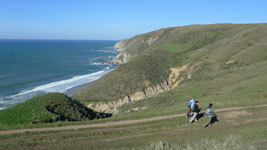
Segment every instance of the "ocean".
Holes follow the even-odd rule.
[[[112,70],[116,68],[116,66],[109,63],[118,53],[113,47],[117,41],[82,40],[0,40],[0,110],[24,101],[35,96],[51,92],[69,93],[78,87],[93,82]]]

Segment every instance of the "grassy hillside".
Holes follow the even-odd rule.
[[[239,32],[228,38],[225,38],[207,46],[191,52],[187,55],[188,59],[183,62],[186,63],[190,63],[193,68],[189,68],[192,78],[184,80],[180,86],[172,90],[151,98],[142,100],[134,103],[125,105],[121,108],[121,112],[125,112],[126,114],[131,110],[145,108],[144,110],[140,110],[129,115],[126,117],[145,115],[149,116],[163,114],[171,114],[183,109],[186,105],[188,99],[194,97],[201,102],[201,105],[204,109],[210,102],[214,103],[217,108],[236,106],[250,106],[252,105],[266,103],[267,97],[267,62],[265,58],[267,55],[267,24],[262,24],[260,25],[255,25]]]
[[[27,149],[49,149],[58,150],[62,149],[67,150],[78,149],[85,150],[89,149],[102,150],[180,150],[190,150],[194,149],[203,150],[263,150],[267,148],[267,128],[266,124],[267,122],[266,115],[267,111],[265,107],[258,108],[251,108],[234,111],[215,112],[219,117],[219,122],[214,123],[212,127],[208,128],[203,127],[208,118],[202,118],[197,122],[191,125],[184,116],[175,118],[127,125],[120,125],[108,127],[89,128],[85,129],[51,131],[39,132],[27,132],[22,134],[4,135],[0,135],[0,149],[6,150]]]
[[[161,81],[165,80],[169,75],[170,72],[168,64],[169,60],[162,57],[159,58],[157,57],[164,54],[161,52],[157,52],[150,55],[146,55],[139,57],[135,59],[129,63],[122,65],[118,68],[95,82],[90,86],[83,89],[75,94],[73,97],[79,99],[83,102],[87,100],[91,101],[91,99],[98,100],[115,100],[138,90],[141,90],[150,85],[155,85]],[[169,58],[171,59],[173,56],[170,55]],[[149,83],[145,83],[146,80]]]
[[[78,102],[67,96],[63,94],[57,93],[51,93],[44,95],[33,98],[9,108],[0,111],[0,126],[24,124],[37,123],[53,122],[60,121],[81,121],[90,120],[101,117],[104,114],[100,114],[84,106]]]
[[[79,122],[62,122],[59,126],[92,124],[94,127],[78,129],[74,126],[67,130],[35,132],[28,132],[20,134],[0,135],[0,149],[56,149],[111,149],[128,150],[132,149],[149,150],[159,149],[170,150],[182,150],[203,149],[212,150],[216,149],[231,150],[258,150],[267,149],[267,120],[266,116],[267,92],[267,24],[251,24],[245,25],[220,24],[216,25],[197,25],[163,29],[134,37],[125,41],[128,46],[125,51],[132,56],[128,63],[121,65],[115,70],[106,75],[91,85],[77,92],[74,97],[83,103],[91,101],[104,101],[113,100],[142,89],[148,86],[155,85],[168,78],[172,67],[177,67],[188,64],[187,68],[178,78],[185,78],[177,87],[156,96],[126,104],[119,108],[119,113],[109,119]],[[43,108],[49,108],[65,116],[73,116],[72,119],[77,118],[88,120],[85,116],[72,105],[81,106],[81,104],[61,94],[51,94],[37,97],[16,106],[0,111],[0,130],[13,129],[18,126],[2,128],[3,121],[7,125],[15,123],[28,123],[24,128],[41,127],[37,125],[29,125],[32,121],[45,120],[51,120],[51,118],[58,118],[58,113],[52,113]],[[196,123],[190,124],[189,119],[184,116],[187,111],[187,101],[193,97],[198,101],[203,111],[212,102],[214,110],[218,116],[219,122],[215,122],[212,127],[206,129],[202,126],[207,122],[207,118],[200,118]],[[133,123],[127,124],[116,124],[121,120]],[[150,120],[152,117],[162,117],[164,120]],[[53,127],[58,126],[54,123],[44,125]],[[134,119],[145,119],[149,121],[143,122]],[[167,118],[175,114],[181,117]],[[58,103],[50,105],[54,100]],[[81,110],[87,110],[83,105]]]
[[[210,101],[218,108],[237,106],[243,106],[259,104],[266,102],[267,98],[266,88],[267,82],[267,42],[267,24],[251,24],[247,25],[229,24],[218,24],[216,25],[197,25],[181,27],[163,29],[146,34],[140,35],[128,40],[130,46],[125,51],[130,53],[134,53],[134,47],[141,41],[151,41],[146,44],[142,43],[140,47],[137,51],[138,57],[133,57],[128,63],[121,65],[115,70],[106,75],[89,86],[81,90],[74,94],[74,98],[85,104],[91,101],[101,101],[114,100],[150,86],[159,84],[169,76],[171,67],[177,67],[188,63],[188,68],[182,73],[180,78],[184,78],[180,85],[172,90],[147,99],[124,105],[120,109],[116,119],[121,120],[147,117],[184,112],[187,100],[194,97],[200,101],[204,109]],[[26,102],[2,111],[0,111],[1,123],[5,125],[38,122],[50,122],[54,120],[62,120],[62,118],[68,118],[71,120],[86,120],[86,114],[75,109],[73,105],[77,106],[87,112],[91,112],[78,103],[73,104],[65,103],[73,100],[63,95],[53,94],[49,94],[40,97],[34,98]],[[58,100],[58,97],[65,100],[64,104],[66,112],[54,113],[46,109],[50,102]],[[21,112],[26,112],[19,116],[15,116]],[[74,117],[70,117],[73,113]]]
[[[214,25],[196,25],[163,29],[140,35],[127,40],[125,44],[130,44],[124,52],[132,56],[128,63],[121,65],[115,70],[106,75],[89,86],[82,89],[72,96],[84,103],[94,100],[115,100],[128,95],[137,91],[141,91],[147,87],[156,85],[161,83],[169,77],[171,67],[176,67],[188,64],[189,66],[181,76],[187,79],[188,73],[193,78],[191,83],[194,81],[215,80],[223,81],[227,76],[231,76],[231,74],[237,78],[241,77],[245,74],[250,73],[249,68],[241,74],[236,75],[234,71],[242,71],[242,69],[251,65],[260,66],[259,70],[264,70],[265,65],[260,65],[260,63],[265,63],[267,54],[266,50],[267,24],[218,24]],[[189,80],[184,80],[181,86],[187,86]],[[223,88],[231,85],[227,83]],[[259,74],[263,79],[263,74]],[[258,73],[253,72],[254,76]],[[217,73],[220,72],[225,75]],[[192,94],[187,95],[191,96]]]

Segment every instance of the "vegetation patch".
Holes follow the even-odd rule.
[[[170,43],[163,45],[163,47],[162,48],[169,52],[181,52],[185,49],[180,45],[175,43]]]
[[[9,125],[7,126],[14,125],[22,124],[39,123],[44,123],[60,121],[83,121],[106,117],[110,116],[107,114],[99,113],[92,110],[86,107],[80,103],[73,99],[63,94],[57,93],[50,93],[35,97],[24,102],[11,107],[0,111],[0,119],[1,117],[0,124],[3,125]]]

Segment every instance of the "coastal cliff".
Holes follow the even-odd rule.
[[[168,79],[164,80],[162,83],[155,86],[152,86],[147,88],[140,91],[137,91],[117,100],[114,100],[107,103],[108,102],[97,102],[89,103],[87,106],[87,107],[95,110],[96,111],[108,113],[117,114],[118,112],[118,108],[128,103],[132,103],[143,99],[152,97],[157,95],[166,91],[168,91],[179,86],[179,85],[184,79],[183,77],[179,77],[182,71],[185,71],[188,67],[188,65],[183,65],[185,66],[175,68],[171,68],[171,73]],[[188,74],[188,79],[192,79],[189,77],[192,75]]]
[[[72,95],[75,98],[90,108],[103,112],[118,113],[120,108],[124,105],[134,103],[151,97],[155,97],[161,93],[167,92],[180,87],[184,86],[191,81],[198,82],[203,80],[208,81],[216,79],[220,74],[211,76],[209,73],[223,71],[232,68],[240,67],[265,60],[265,58],[261,58],[267,43],[263,41],[266,28],[266,24],[248,24],[244,25],[234,24],[217,24],[215,25],[195,25],[162,29],[154,31],[149,33],[138,35],[132,38],[123,40],[117,43],[114,47],[121,53],[111,62],[115,64],[119,64],[118,68],[112,71],[90,85],[81,89]]]
[[[165,38],[165,37],[172,28],[165,28],[167,29],[162,29],[152,32],[144,34],[138,35],[129,39],[124,39],[119,42],[115,44],[114,49],[115,47],[117,51],[120,52],[117,57],[112,60],[111,63],[114,64],[119,65],[124,64],[128,62],[132,59],[136,58],[149,53],[155,49],[154,45],[156,45],[158,44],[156,43]]]

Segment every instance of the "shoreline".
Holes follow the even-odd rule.
[[[106,67],[93,67],[98,71],[86,74],[78,75],[65,79],[55,81],[47,82],[42,82],[39,86],[38,84],[31,87],[27,87],[17,91],[13,94],[14,93],[4,95],[0,94],[0,110],[2,110],[8,108],[32,98],[36,96],[41,95],[48,93],[53,92],[63,93],[69,96],[73,95],[76,92],[85,87],[90,85],[95,81],[117,68],[117,64],[112,64],[111,61],[117,57],[120,52],[113,45],[109,47],[105,46],[111,44],[109,43],[104,43],[104,44],[100,45],[104,48],[97,48],[92,52],[96,51],[97,55],[97,56],[92,57],[92,58],[97,57],[95,58],[102,57],[112,57],[112,59],[94,61],[92,61],[97,63],[102,61],[106,64],[93,64],[89,62],[89,65],[93,65],[96,66],[100,65],[104,65]],[[102,51],[104,50],[101,49],[107,50],[107,52],[111,52],[110,54]],[[91,58],[91,54],[87,57]],[[116,43],[114,42],[116,44],[120,41],[116,41]],[[114,54],[115,50],[117,52]],[[86,69],[88,68],[84,68],[82,69]],[[101,70],[97,70],[99,69],[101,68]],[[36,80],[36,82],[40,82],[38,81]]]
[[[70,97],[71,97],[71,95],[83,88],[87,86],[88,86],[94,82],[94,81],[87,83],[74,87],[70,89],[63,93],[65,94]],[[103,74],[102,78],[104,76]],[[100,76],[99,80],[101,78]]]
[[[53,93],[53,92],[66,94],[67,96],[72,97],[70,96],[79,90],[87,86],[88,86],[97,80],[101,78],[105,75],[117,68],[118,67],[114,65],[114,68],[105,73],[98,77],[94,80],[89,82],[85,82],[85,83],[71,88],[63,92],[57,91],[46,92],[41,90],[40,91],[34,91],[32,92],[37,92],[37,93],[39,92],[39,94],[35,94],[33,95],[35,96],[25,96],[27,97],[26,99],[22,98],[21,100],[19,97],[19,100],[13,100],[12,104],[4,106],[3,103],[0,102],[3,106],[0,105],[0,110],[3,110],[9,108],[22,102],[24,102],[32,98],[37,96],[42,95],[49,93]],[[12,95],[7,97],[17,97],[22,96],[18,94],[14,95],[16,96]],[[24,95],[28,94],[32,94],[34,93],[30,92],[29,93],[21,94]],[[56,81],[59,82],[61,81]],[[43,86],[45,85],[40,85]],[[50,82],[49,84],[51,84]],[[43,94],[40,94],[41,93]]]

